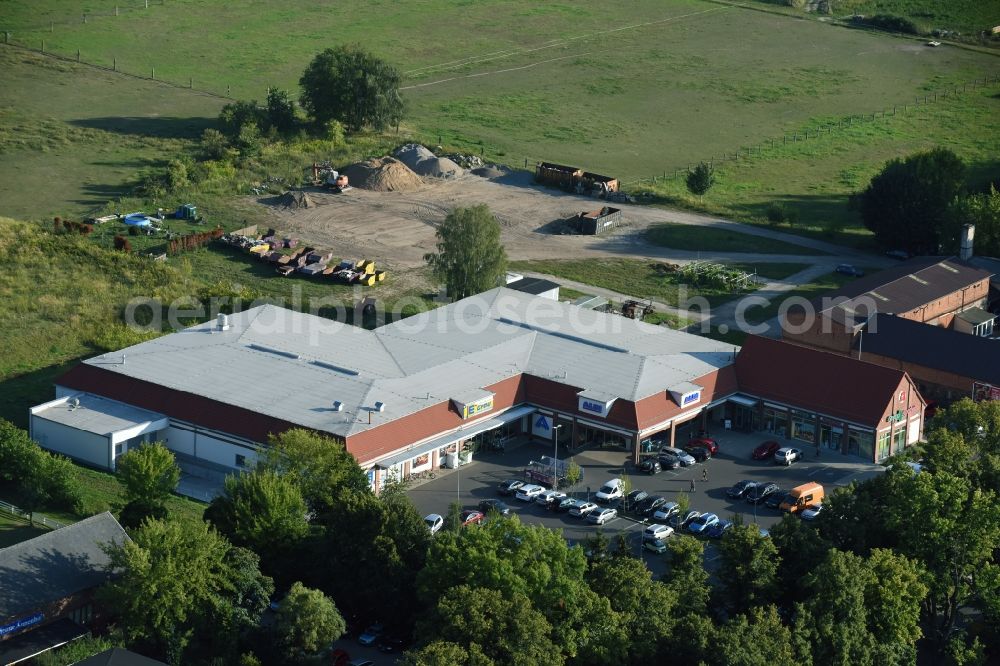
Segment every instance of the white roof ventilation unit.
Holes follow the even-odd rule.
[[[225,331],[229,330],[230,326],[229,319],[228,315],[220,313],[217,318],[217,329],[220,331]]]
[[[375,402],[374,409],[374,411],[381,413],[385,411],[385,403],[381,402]]]
[[[332,407],[333,411],[336,412],[342,412],[344,407],[342,402],[340,401],[334,401]]]

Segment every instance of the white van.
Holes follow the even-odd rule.
[[[609,481],[600,488],[595,496],[598,501],[607,502],[622,498],[624,493],[622,487],[623,483],[620,478],[616,478]]]

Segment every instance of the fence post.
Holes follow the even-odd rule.
[[[78,49],[77,52],[77,62],[79,63],[81,59],[80,49]]]
[[[118,16],[119,14],[119,8],[117,4],[115,7],[115,16]]]
[[[44,39],[42,40],[41,41],[41,53],[44,53],[45,51],[45,43]]]
[[[54,21],[50,21],[50,33],[53,33],[54,31]]]
[[[151,67],[151,80],[155,80],[155,67]]]
[[[5,31],[5,44],[7,44],[9,43],[9,39],[10,33],[9,31]]]
[[[113,71],[117,72],[117,60],[115,56],[113,59]]]
[[[85,14],[83,14],[83,23],[86,24],[87,22],[87,15]]]

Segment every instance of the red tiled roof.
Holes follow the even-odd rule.
[[[837,354],[821,351],[784,341],[749,335],[737,356],[735,365],[740,392],[867,425],[877,423],[894,397],[895,391],[905,377],[905,373]]]

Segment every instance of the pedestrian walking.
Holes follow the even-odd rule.
[[[708,472],[707,467],[703,467],[702,474],[702,481],[707,483],[708,479]]]
[[[695,492],[695,483],[694,479],[691,479],[690,482],[690,492]]]

